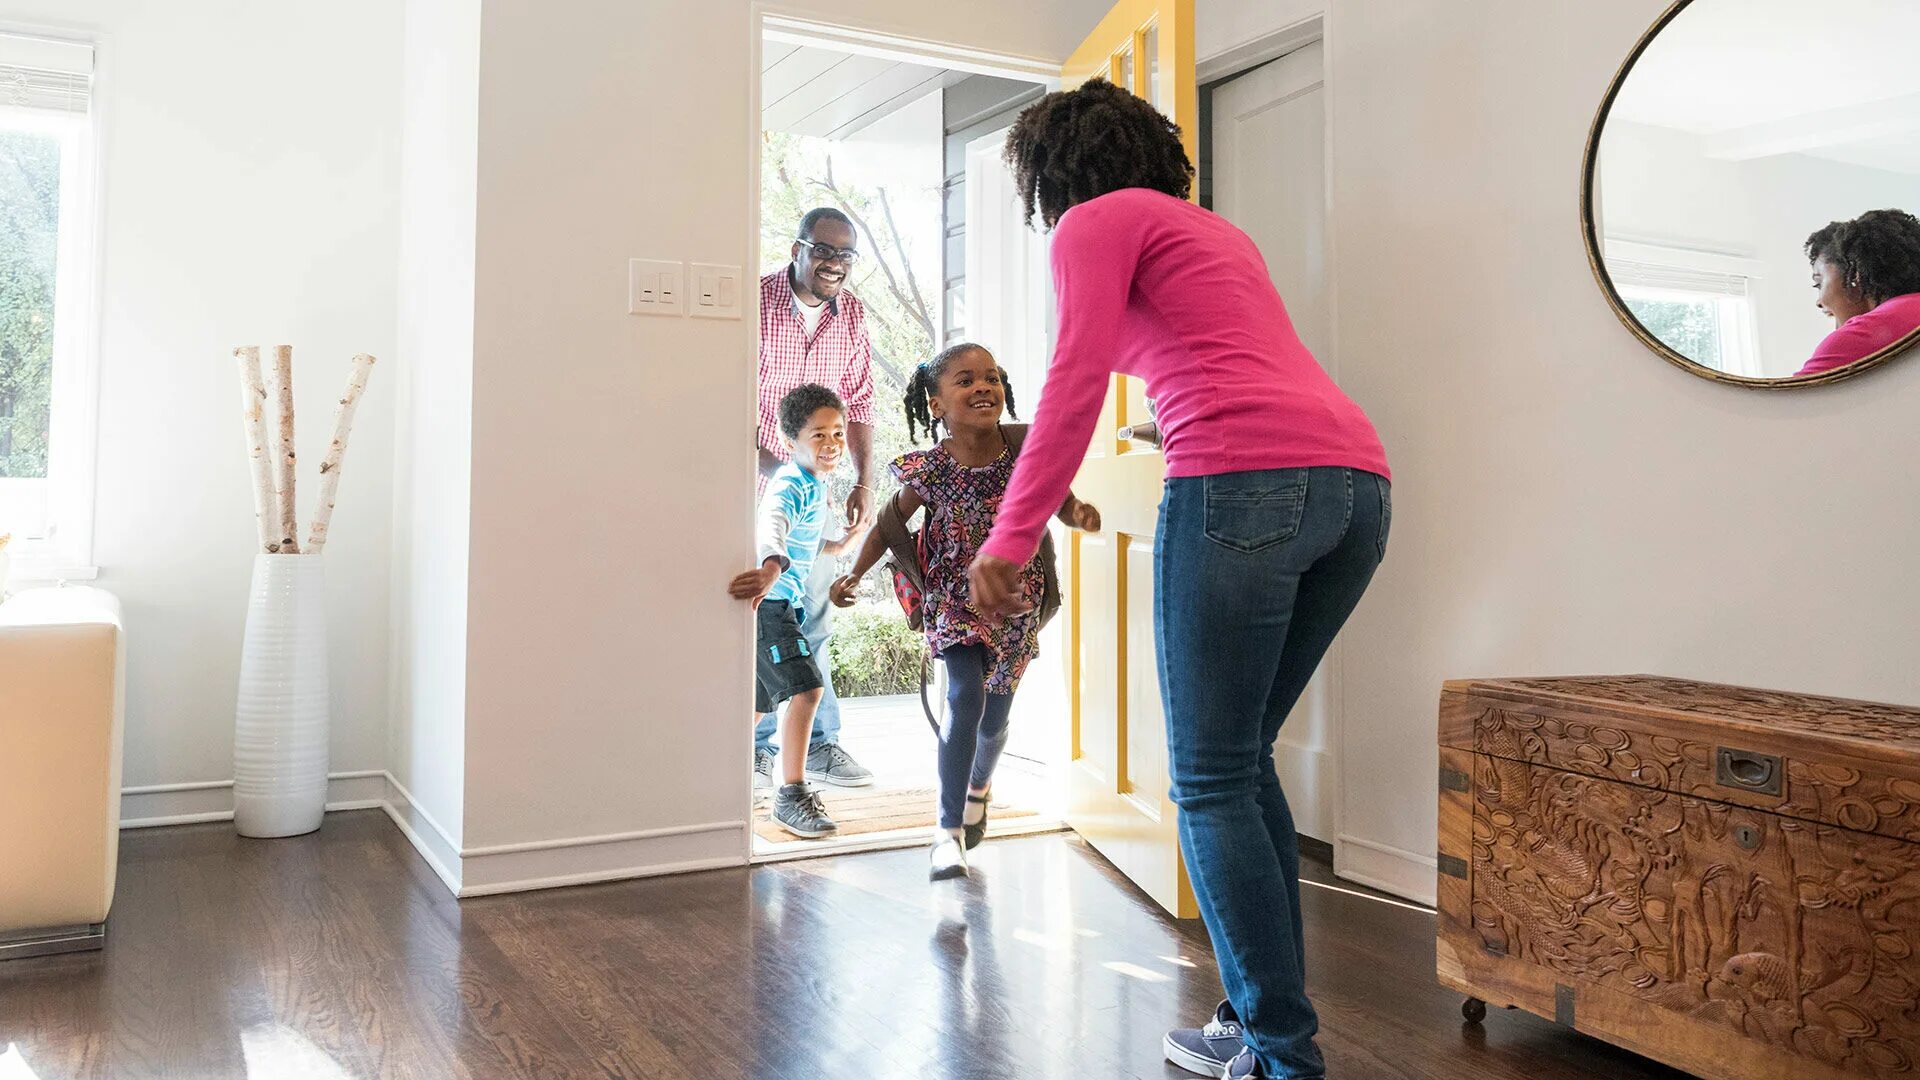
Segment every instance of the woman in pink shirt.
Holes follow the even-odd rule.
[[[1278,731],[1384,555],[1391,512],[1387,462],[1375,428],[1302,345],[1254,243],[1231,223],[1187,201],[1194,175],[1174,125],[1141,99],[1100,81],[1042,99],[1021,115],[1006,144],[1028,212],[1053,230],[1052,263],[1060,319],[1056,351],[1022,456],[970,578],[972,603],[989,617],[1019,610],[1019,576],[1085,456],[1114,370],[1143,378],[1155,403],[1167,474],[1155,554],[1155,623],[1172,779],[1182,848],[1228,998],[1205,1027],[1168,1033],[1167,1058],[1201,1075],[1299,1080],[1326,1075],[1303,977],[1297,835],[1271,756]]]
[[[1817,307],[1835,320],[1836,329],[1827,336],[1795,376],[1813,375],[1850,365],[1881,351],[1920,328],[1920,219],[1903,210],[1873,210],[1851,221],[1833,223],[1813,234],[1804,246],[1812,268]]]

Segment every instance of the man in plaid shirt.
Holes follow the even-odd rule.
[[[837,209],[821,208],[808,212],[797,227],[789,265],[761,278],[757,439],[760,489],[789,456],[780,434],[778,411],[782,398],[801,384],[819,384],[837,393],[846,406],[847,442],[858,476],[845,510],[851,531],[870,526],[874,518],[873,399],[872,351],[863,304],[844,287],[858,256],[856,231],[848,217]],[[869,786],[874,777],[839,746],[840,712],[829,665],[823,663],[824,695],[817,709],[805,767],[807,780],[847,787]],[[807,582],[802,628],[813,655],[826,658],[833,606],[829,595],[836,572],[834,559],[821,559]],[[755,786],[771,786],[776,718],[770,713],[761,717],[755,732]]]

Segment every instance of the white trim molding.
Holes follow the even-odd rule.
[[[1275,32],[1263,34],[1198,60],[1196,67],[1197,83],[1203,87],[1252,69],[1326,38],[1326,18],[1324,14],[1316,13]]]
[[[1001,54],[866,29],[830,24],[795,15],[782,14],[773,5],[760,5],[758,27],[765,40],[788,44],[823,47],[850,54],[964,72],[1038,82],[1051,89],[1059,86],[1061,62],[1047,58]],[[756,78],[754,102],[759,102]]]
[[[214,781],[188,782],[124,787],[121,792],[121,829],[134,829],[230,820],[233,816],[232,779]],[[379,808],[386,801],[385,774],[382,770],[336,771],[329,774],[326,809],[330,811]]]
[[[744,820],[728,820],[617,833],[473,847],[462,850],[460,897],[479,896],[746,865],[742,853],[750,823]]]
[[[1337,877],[1432,907],[1436,899],[1437,858],[1340,833],[1335,844],[1335,872]]]
[[[331,773],[326,811],[382,809],[446,887],[456,897],[480,896],[748,865],[749,821],[733,820],[672,826],[618,833],[466,847],[396,778],[382,769]],[[231,779],[125,787],[122,791],[122,830],[233,820]]]

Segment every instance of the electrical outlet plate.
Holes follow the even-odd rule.
[[[743,312],[743,295],[745,283],[741,266],[695,263],[691,265],[688,286],[687,309],[693,317],[723,319],[741,319]]]
[[[679,316],[685,313],[685,269],[683,263],[659,260],[629,259],[629,314]]]

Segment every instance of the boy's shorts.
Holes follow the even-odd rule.
[[[824,680],[815,658],[811,654],[792,604],[783,600],[765,600],[757,608],[756,710],[761,713],[770,712],[793,697],[824,686]]]

